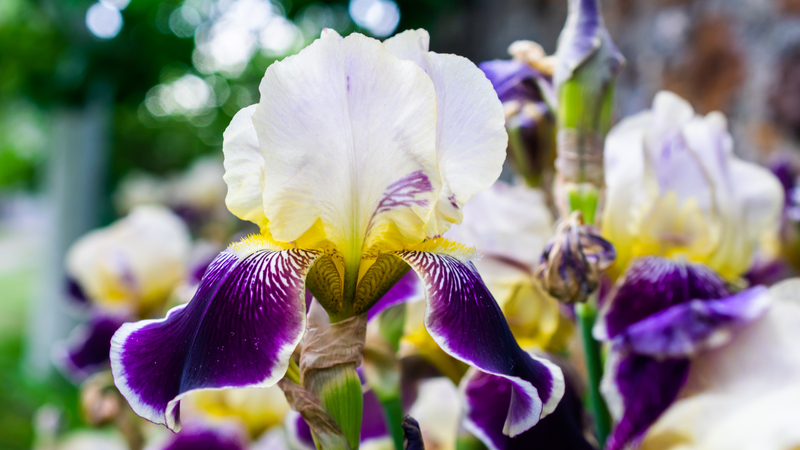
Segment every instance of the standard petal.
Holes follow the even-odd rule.
[[[463,207],[464,215],[463,222],[452,227],[444,237],[475,247],[481,254],[505,260],[512,260],[528,267],[535,267],[539,262],[542,250],[555,232],[555,225],[553,217],[547,205],[544,192],[521,185],[510,185],[499,180],[488,189],[479,192]]]
[[[536,426],[513,438],[506,436],[502,432],[512,394],[512,386],[508,379],[471,369],[462,380],[460,387],[465,403],[464,427],[478,438],[491,450],[522,450],[529,449],[552,450],[590,450],[594,448],[584,439],[583,420],[583,410],[580,397],[568,383],[563,398],[553,413],[541,420]]]
[[[617,423],[606,445],[606,450],[620,450],[633,441],[641,437],[644,433],[669,406],[676,399],[681,388],[685,384],[689,369],[689,359],[683,358],[658,360],[653,357],[613,352],[606,365],[606,372],[601,383],[601,390],[608,406]]]
[[[183,279],[191,243],[189,230],[182,220],[164,207],[149,205],[136,207],[129,215],[107,227],[93,231],[81,238],[70,248],[66,260],[67,272],[80,286],[82,290],[92,302],[112,309],[145,313],[160,305]]]
[[[108,368],[111,339],[115,332],[126,321],[123,317],[105,314],[97,314],[85,324],[77,328],[63,345],[56,347],[54,361],[64,374],[74,381],[80,381],[97,371]]]
[[[703,265],[679,262],[659,257],[644,257],[635,261],[626,272],[622,280],[604,307],[602,316],[595,327],[594,332],[595,337],[602,340],[614,338],[621,333],[629,326],[651,315],[664,310],[672,306],[696,299],[718,299],[730,295],[725,282],[719,275]]]
[[[228,187],[228,191],[225,201],[229,210],[239,218],[253,222],[263,229],[268,223],[264,213],[264,205],[262,197],[264,182],[264,171],[265,161],[260,149],[253,118],[257,105],[252,105],[239,111],[233,118],[230,124],[223,134],[223,147],[225,174],[223,178]]]
[[[484,371],[508,379],[512,385],[511,400],[503,430],[505,434],[513,437],[531,428],[542,418],[554,410],[564,392],[564,381],[562,372],[557,366],[545,359],[534,358],[520,348],[510,330],[501,310],[469,260],[470,254],[457,244],[443,239],[434,239],[413,249],[395,253],[407,262],[422,280],[426,290],[427,306],[425,317],[425,325],[431,336],[442,349],[452,356]]]
[[[230,247],[218,256],[208,269],[194,298],[187,304],[172,309],[165,319],[147,320],[123,325],[112,340],[111,361],[115,383],[136,413],[150,421],[176,429],[180,426],[179,403],[182,397],[194,390],[233,387],[266,387],[275,384],[284,374],[291,354],[302,337],[306,322],[304,281],[308,270],[318,256],[316,252],[295,249],[283,250],[276,245],[255,236]]]
[[[434,83],[437,102],[436,136],[436,154],[442,181],[442,187],[436,207],[435,220],[429,226],[428,236],[440,236],[454,223],[461,223],[463,205],[478,192],[491,186],[499,177],[505,157],[508,137],[506,132],[503,108],[492,85],[481,70],[466,58],[450,54],[439,54],[427,51],[428,33],[424,30],[408,30],[386,41],[386,48],[398,57],[414,61],[424,69]]]
[[[768,289],[762,286],[757,286],[731,296],[716,300],[695,300],[676,305],[648,317],[628,327],[615,340],[621,349],[638,354],[661,358],[692,357],[700,351],[720,347],[731,340],[734,329],[750,323],[763,315],[771,304]]]
[[[253,118],[265,164],[263,200],[270,231],[276,240],[287,242],[296,240],[319,222],[324,234],[344,256],[346,264],[358,263],[363,252],[376,242],[396,239],[402,242],[420,242],[424,237],[424,226],[430,218],[441,187],[436,159],[436,97],[432,81],[417,64],[399,59],[387,51],[379,41],[354,33],[343,39],[318,39],[298,54],[270,65],[260,85],[261,99]]]

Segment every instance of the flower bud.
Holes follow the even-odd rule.
[[[536,276],[550,295],[565,303],[585,302],[591,293],[595,291],[599,285],[600,273],[612,264],[616,256],[616,252],[612,244],[601,237],[599,231],[593,226],[584,224],[583,217],[579,211],[575,211],[559,225],[555,236],[544,249],[539,265],[536,271]]]

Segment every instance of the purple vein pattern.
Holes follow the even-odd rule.
[[[396,254],[408,263],[422,280],[426,290],[427,306],[425,321],[426,328],[440,347],[450,355],[483,371],[506,378],[512,386],[507,418],[503,430],[506,435],[515,436],[529,429],[543,417],[553,411],[563,394],[564,386],[563,376],[560,369],[550,361],[532,357],[520,348],[510,330],[501,310],[479,276],[472,263],[465,263],[454,257],[444,254],[414,251],[403,251]]]
[[[146,419],[176,429],[180,426],[179,399],[188,392],[196,389],[233,387],[264,387],[274,384],[282,377],[288,364],[288,358],[302,337],[305,326],[305,276],[318,255],[314,252],[294,249],[282,251],[259,250],[241,257],[228,250],[221,253],[210,265],[195,296],[188,304],[177,307],[170,311],[165,319],[125,324],[114,336],[111,349],[112,370],[116,384],[135,412]]]

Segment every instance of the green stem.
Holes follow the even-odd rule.
[[[391,435],[396,450],[402,450],[404,434],[401,424],[404,417],[403,409],[401,400],[399,396],[389,398],[381,399],[381,402],[384,410]]]
[[[580,327],[589,381],[589,402],[596,425],[599,445],[601,449],[605,446],[606,439],[609,433],[611,425],[610,416],[599,390],[601,380],[603,372],[600,343],[593,338],[592,331],[596,318],[597,312],[592,300],[596,297],[596,293],[589,302],[576,305],[576,312]]]
[[[359,446],[363,407],[363,397],[361,383],[354,364],[337,364],[332,367],[315,371],[313,382],[309,383],[312,391],[318,396],[322,404],[340,426],[349,443],[351,450],[357,450]]]

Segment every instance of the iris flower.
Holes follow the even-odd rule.
[[[765,287],[757,286],[734,294],[721,276],[703,265],[674,261],[659,257],[646,257],[638,260],[630,267],[610,298],[594,331],[595,337],[611,342],[611,349],[601,387],[604,396],[617,424],[607,443],[607,450],[619,450],[639,439],[677,397],[695,363],[704,359],[708,353],[727,344],[748,325],[760,318],[769,307],[769,296]]]
[[[72,282],[73,289],[88,305],[90,319],[74,330],[68,340],[54,348],[54,362],[72,380],[81,381],[98,370],[107,369],[111,337],[126,320],[144,316],[160,308],[184,277],[191,244],[188,228],[178,217],[165,208],[153,206],[139,206],[128,215],[107,227],[90,232],[72,245],[67,254],[67,273]]]
[[[262,232],[229,246],[209,267],[194,298],[187,305],[173,308],[165,319],[126,324],[113,337],[111,355],[115,382],[136,413],[149,420],[178,429],[180,399],[192,390],[272,386],[285,375],[290,356],[302,338],[306,323],[306,287],[325,308],[334,322],[365,313],[410,268],[424,281],[427,299],[426,328],[446,352],[486,372],[505,377],[514,387],[504,432],[516,436],[554,410],[563,392],[562,372],[548,361],[531,357],[519,348],[500,310],[470,262],[476,252],[439,236],[461,219],[461,208],[476,192],[491,185],[500,173],[507,141],[501,105],[489,81],[475,65],[459,56],[428,52],[428,34],[423,30],[407,31],[383,43],[356,33],[344,38],[327,29],[320,38],[298,54],[270,66],[261,82],[261,102],[238,112],[225,132],[223,147],[228,188],[227,205],[235,215],[258,224]]]
[[[634,259],[648,255],[681,258],[706,265],[729,280],[739,276],[750,267],[754,247],[762,235],[777,232],[783,200],[782,188],[775,176],[763,167],[741,160],[733,154],[733,140],[728,131],[725,117],[719,111],[698,117],[687,102],[674,94],[666,91],[656,94],[652,109],[627,118],[614,127],[606,140],[604,161],[607,191],[602,223],[603,236],[613,243],[617,250],[617,259],[610,271],[618,277]]]
[[[648,431],[641,444],[641,450],[732,450],[757,449],[780,450],[796,449],[800,444],[800,410],[797,406],[800,399],[800,349],[797,344],[800,330],[797,325],[800,321],[800,279],[794,278],[774,286],[769,290],[770,306],[764,315],[732,339],[729,344],[709,352],[701,359],[693,362],[684,387],[679,394],[679,398]]]

